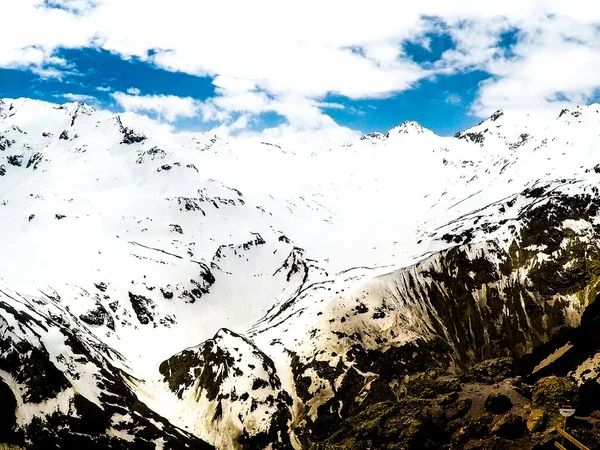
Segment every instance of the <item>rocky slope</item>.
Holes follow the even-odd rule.
[[[496,114],[474,128],[445,139],[413,122],[331,149],[284,149],[270,143],[229,142],[203,135],[173,135],[169,141],[153,139],[151,130],[133,129],[124,118],[80,104],[54,105],[21,99],[0,101],[0,246],[0,351],[0,442],[27,448],[211,448],[227,449],[382,448],[551,448],[559,402],[577,402],[574,432],[591,448],[598,448],[600,349],[598,337],[600,262],[600,167],[597,162],[599,107],[594,105],[543,117]]]

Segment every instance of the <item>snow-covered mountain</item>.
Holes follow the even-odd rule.
[[[550,116],[496,113],[477,126],[451,137],[440,137],[413,121],[333,148],[282,148],[278,143],[226,140],[204,134],[153,138],[152,129],[133,129],[124,118],[77,103],[55,105],[27,99],[0,100],[0,404],[0,442],[30,448],[136,448],[303,449],[333,438],[346,420],[370,405],[403,397],[411,378],[433,369],[458,377],[486,359],[511,355],[534,377],[552,373],[569,375],[587,389],[600,378],[600,347],[592,336],[598,318],[600,205],[600,107],[596,105],[559,111]],[[405,448],[442,448],[417,443]]]

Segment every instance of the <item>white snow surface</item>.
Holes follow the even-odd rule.
[[[340,315],[364,285],[381,275],[412,264],[450,245],[438,237],[445,232],[468,227],[474,212],[485,208],[488,219],[515,219],[523,199],[519,197],[510,209],[500,212],[494,204],[528,188],[563,178],[598,182],[600,175],[593,170],[600,153],[600,105],[593,105],[542,116],[499,113],[457,137],[441,137],[411,121],[383,133],[374,133],[335,148],[283,148],[275,143],[221,140],[218,136],[181,134],[155,140],[151,130],[132,130],[147,139],[123,144],[127,124],[111,113],[76,103],[56,105],[28,99],[0,100],[0,197],[0,276],[4,285],[21,295],[4,301],[23,304],[41,295],[60,296],[60,303],[38,302],[39,315],[58,310],[78,318],[101,305],[115,325],[81,325],[92,336],[124,356],[123,367],[142,380],[137,387],[149,405],[178,425],[210,437],[211,433],[197,429],[205,423],[197,419],[199,406],[169,404],[156,367],[171,355],[213,337],[223,327],[238,333],[249,332],[263,350],[275,336],[289,343],[301,341],[309,327],[317,328],[331,316]],[[299,318],[275,330],[270,328],[269,312],[298,293],[306,281],[320,287],[304,294],[288,314]],[[129,293],[148,299],[149,323],[140,323]],[[284,385],[290,385],[289,365],[282,351],[271,355]],[[55,360],[61,353],[62,343],[49,333],[40,338]],[[74,388],[94,402],[98,394],[93,386],[75,383]],[[589,223],[572,221],[563,225],[585,237]],[[407,327],[389,342],[410,341],[418,330]],[[391,317],[382,330],[365,330],[365,334],[386,333],[399,325]],[[206,281],[207,292],[193,298],[187,295]],[[402,323],[419,323],[412,309]],[[474,243],[491,239],[489,234],[475,234]],[[303,351],[315,352],[319,338]],[[203,278],[209,268],[215,282]],[[368,297],[365,301],[375,305],[381,299]],[[563,189],[580,189],[576,183]],[[181,416],[186,407],[194,412]]]

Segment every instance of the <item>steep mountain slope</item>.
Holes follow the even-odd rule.
[[[568,376],[592,393],[600,376],[600,348],[595,337],[600,273],[598,163],[600,108],[594,105],[541,117],[496,113],[476,127],[449,138],[440,137],[411,121],[333,149],[282,148],[273,143],[224,141],[213,136],[173,136],[169,142],[154,140],[150,130],[133,130],[121,118],[82,104],[56,105],[21,99],[0,101],[0,215],[2,222],[0,272],[0,347],[5,357],[0,370],[3,423],[11,424],[0,430],[0,441],[35,448],[241,448],[308,448],[322,442],[354,448],[371,445],[393,448],[462,448],[480,435],[441,433],[440,441],[405,440],[410,430],[425,426],[427,420],[399,426],[397,434],[373,445],[368,436],[349,444],[342,425],[372,407],[400,401],[406,408],[422,380],[430,380],[438,395],[455,394],[461,376],[489,358],[515,357],[515,366],[501,379],[522,374],[528,383],[550,374]],[[457,408],[458,396],[446,402],[447,409],[458,408],[453,427],[461,427],[478,406]],[[531,448],[547,435],[515,435],[522,448]],[[587,402],[587,415],[600,407]]]
[[[123,405],[139,402],[134,391],[140,387],[136,377],[154,372],[160,362],[180,349],[211,337],[221,326],[242,327],[261,317],[278,298],[285,299],[299,288],[311,263],[303,259],[302,250],[270,225],[271,214],[236,190],[202,176],[194,164],[161,148],[158,143],[124,126],[119,118],[95,111],[85,105],[68,104],[58,107],[28,100],[18,100],[2,106],[4,148],[1,155],[4,171],[0,190],[3,229],[0,271],[8,289],[2,296],[7,324],[2,337],[7,349],[17,348],[16,356],[37,347],[59,375],[67,370],[60,362],[66,359],[70,376],[61,386],[103,408],[105,396],[119,396]],[[22,335],[13,333],[14,324],[23,320],[8,317],[11,310],[49,323]],[[14,371],[22,371],[23,360],[15,360],[5,376],[8,383],[14,387]],[[109,371],[116,386],[101,380],[100,374],[81,378],[86,372]],[[76,415],[65,394],[57,412]],[[62,344],[62,328],[76,333],[71,346]],[[79,349],[82,345],[96,348],[97,355]],[[154,414],[144,406],[144,417],[151,421]],[[57,446],[67,446],[62,437],[56,438]],[[245,298],[248,288],[255,292],[251,300]],[[42,412],[51,413],[53,408],[39,406]],[[35,443],[25,427],[25,439]],[[116,438],[129,442],[125,433]],[[24,409],[38,408],[37,401]],[[62,389],[50,392],[49,396],[62,393]],[[113,411],[106,418],[116,421]],[[18,422],[20,429],[30,422]],[[134,430],[141,426],[131,422]],[[29,346],[19,344],[24,339]]]

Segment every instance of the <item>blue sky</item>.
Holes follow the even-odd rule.
[[[597,101],[600,83],[600,7],[567,8],[559,1],[509,0],[475,9],[469,0],[446,1],[428,0],[399,5],[391,0],[375,0],[368,13],[351,3],[334,0],[324,3],[311,0],[282,4],[273,0],[202,2],[175,0],[167,4],[134,0],[5,0],[0,7],[3,17],[12,17],[0,31],[0,97],[29,97],[55,102],[80,99],[100,108],[143,115],[179,130],[207,131],[217,127],[229,133],[260,132],[274,128],[280,135],[293,132],[339,133],[385,131],[406,120],[414,120],[444,136],[476,124],[498,109],[559,109],[571,104]]]
[[[60,49],[55,55],[68,61],[70,67],[58,78],[45,78],[27,69],[0,69],[0,98],[28,97],[53,102],[69,101],[71,94],[82,96],[82,100],[116,112],[120,112],[124,109],[110,94],[114,92],[125,92],[131,88],[138,89],[142,95],[168,95],[192,98],[203,101],[216,95],[212,76],[203,77],[162,69],[151,63],[134,58],[126,60],[117,55],[102,49],[87,48],[75,50]],[[470,72],[434,77],[417,82],[413,88],[382,99],[353,100],[337,95],[328,95],[323,98],[324,102],[342,105],[346,108],[323,108],[338,124],[366,133],[374,131],[385,131],[406,120],[415,120],[440,134],[448,135],[477,123],[480,119],[469,112],[469,108],[476,94],[478,83],[490,76],[484,72],[471,70]],[[448,39],[441,48],[438,43],[447,38],[441,35],[436,36],[431,51],[412,43],[407,43],[405,49],[412,59],[421,63],[435,61],[452,43]],[[284,117],[271,111],[259,115],[250,126],[255,129],[276,126],[286,121]],[[205,131],[216,125],[217,121],[204,122],[196,118],[176,120],[176,126],[180,129]]]

